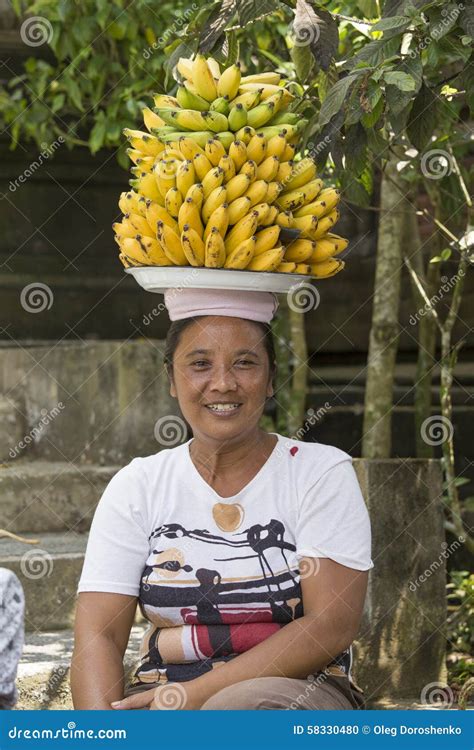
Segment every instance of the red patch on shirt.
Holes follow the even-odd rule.
[[[293,446],[290,450],[290,453],[293,457],[299,449],[297,446]]]

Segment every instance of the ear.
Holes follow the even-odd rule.
[[[170,385],[170,394],[173,398],[177,398],[177,394],[176,389],[174,384],[174,380],[172,375],[172,371],[167,368],[166,370],[168,377]]]

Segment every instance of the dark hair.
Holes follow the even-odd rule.
[[[168,331],[165,344],[164,363],[169,376],[172,375],[173,367],[173,359],[175,351],[179,343],[181,335],[186,328],[194,322],[198,322],[201,316],[197,317],[190,317],[172,322]],[[272,329],[270,324],[257,321],[250,321],[260,328],[263,335],[263,343],[268,357],[271,375],[272,375],[272,385],[276,374],[276,356]]]

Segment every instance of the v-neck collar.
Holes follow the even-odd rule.
[[[254,477],[236,494],[231,496],[221,496],[202,476],[194,464],[190,454],[190,445],[194,438],[192,438],[183,445],[186,462],[189,464],[190,475],[186,474],[189,482],[191,476],[191,483],[197,482],[203,486],[207,492],[211,494],[217,499],[222,502],[233,502],[262,479],[263,475],[267,473],[269,469],[276,459],[281,438],[279,434],[274,432],[269,432],[268,434],[277,436],[277,441],[270,455]]]

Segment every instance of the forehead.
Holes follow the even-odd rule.
[[[228,316],[201,316],[197,321],[190,325],[182,332],[177,350],[183,352],[198,348],[214,351],[219,350],[235,350],[246,346],[257,349],[259,346],[263,346],[264,334],[260,326],[252,321],[240,318]]]

